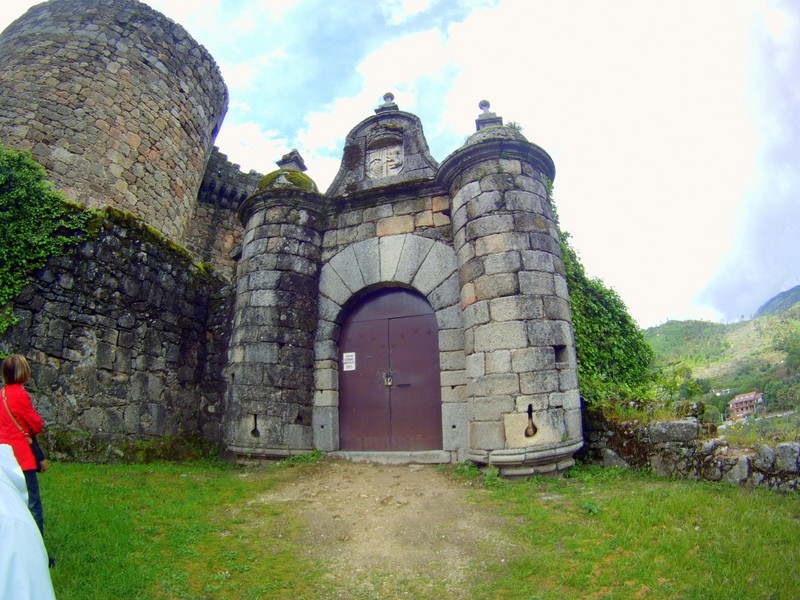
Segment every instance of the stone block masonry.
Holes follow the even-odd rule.
[[[339,451],[341,368],[338,341],[341,323],[361,298],[383,287],[404,287],[422,295],[435,313],[438,329],[443,449],[454,459],[499,465],[504,475],[517,476],[560,471],[572,465],[571,455],[582,445],[580,407],[566,281],[546,182],[555,175],[548,155],[515,132],[499,125],[479,132],[439,167],[428,153],[418,118],[398,110],[389,94],[384,104],[348,134],[342,164],[326,195],[302,190],[302,180],[283,169],[267,176],[239,211],[245,228],[242,255],[237,271],[237,314],[231,354],[232,396],[226,415],[226,434],[232,450],[250,455],[280,456],[314,447],[327,451]],[[310,298],[319,298],[313,348],[277,288],[287,269],[303,279],[295,284]],[[282,364],[279,348],[269,341],[285,324],[294,328],[295,364]],[[314,395],[290,391],[291,385],[306,378],[300,357],[314,356]],[[307,406],[312,403],[311,438],[302,429]],[[526,436],[529,420],[536,422],[536,433]],[[290,443],[288,427],[296,427]]]
[[[312,423],[315,382],[314,366],[314,337],[317,326],[318,300],[318,277],[322,238],[317,194],[300,190],[280,190],[253,194],[241,208],[240,215],[246,229],[242,255],[237,268],[237,292],[234,319],[236,325],[231,342],[229,373],[230,377],[230,397],[225,436],[228,449],[239,454],[256,454],[262,456],[282,456],[314,450]]]
[[[70,199],[91,207],[113,206],[136,215],[169,238],[186,246],[203,174],[228,103],[227,90],[212,56],[191,38],[184,28],[142,3],[131,0],[51,0],[33,7],[0,35],[0,127],[2,143],[19,150],[28,150],[44,165],[54,182]]]
[[[14,302],[14,311],[21,321],[0,337],[0,352],[23,352],[32,363],[33,377],[27,388],[52,432],[72,431],[87,434],[94,446],[121,445],[138,440],[186,433],[201,434],[210,441],[219,441],[225,385],[221,378],[230,329],[230,289],[218,278],[197,269],[184,253],[177,252],[141,224],[118,216],[104,220],[97,236],[76,248],[71,254],[53,258]]]
[[[0,340],[2,349],[27,353],[50,396],[50,420],[102,442],[191,431],[219,441],[235,455],[271,458],[314,450],[414,449],[435,460],[470,460],[499,467],[509,477],[564,470],[582,443],[571,316],[556,227],[547,191],[555,171],[550,157],[482,105],[476,133],[440,165],[429,152],[419,117],[400,110],[391,95],[346,136],[339,172],[324,195],[304,173],[304,161],[295,150],[285,155],[271,174],[243,173],[213,146],[227,107],[228,93],[212,57],[183,28],[137,0],[51,0],[32,8],[0,35],[0,130],[3,144],[32,153],[66,197],[92,208],[111,207],[125,215],[66,259],[54,259],[14,305],[22,321]],[[345,338],[371,366],[356,374],[355,351],[341,351],[339,335],[363,314],[384,325],[389,340]],[[405,371],[391,390],[394,366]]]
[[[549,156],[515,131],[493,125],[482,129],[479,118],[479,131],[443,163],[438,176],[450,192],[454,248],[459,261],[460,303],[463,312],[470,426],[470,449],[468,456],[477,463],[501,465],[504,474],[516,476],[564,469],[572,464],[571,456],[582,444],[580,409],[566,279],[562,265],[556,224],[546,189],[555,172]],[[535,424],[535,434],[529,438],[525,434],[530,420]]]
[[[703,436],[700,423],[694,419],[665,422],[655,422],[645,426],[637,423],[611,423],[595,413],[589,413],[586,420],[587,440],[586,454],[590,460],[609,467],[649,469],[661,476],[695,480],[703,480],[792,492],[800,491],[800,443],[790,442],[772,445],[760,444],[747,448],[734,448],[724,438]]]
[[[187,237],[186,246],[199,260],[211,263],[228,279],[233,279],[238,254],[241,250],[243,229],[237,215],[239,209],[244,200],[252,194],[263,175],[253,170],[246,174],[241,172],[239,166],[229,161],[227,156],[214,147],[204,174],[199,192],[195,216],[191,221],[191,229]]]

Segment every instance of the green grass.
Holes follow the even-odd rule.
[[[622,470],[587,467],[573,471],[570,479],[536,479],[526,483],[507,484],[493,494],[498,509],[518,523],[516,536],[524,541],[526,550],[506,564],[496,566],[474,598],[481,599],[559,600],[577,598],[625,599],[630,598],[666,599],[787,600],[800,597],[800,579],[795,568],[800,556],[797,540],[800,533],[800,503],[797,497],[718,484],[666,480]]]
[[[51,573],[58,600],[125,599],[205,599],[312,598],[317,569],[301,560],[295,541],[301,529],[299,518],[258,500],[259,496],[287,476],[289,469],[234,470],[220,463],[200,462],[184,464],[161,463],[142,465],[57,464],[40,479],[45,509],[47,550],[57,558],[57,566]]]
[[[772,445],[779,443],[796,441],[800,435],[800,413],[794,413],[786,416],[767,418],[760,417],[756,418],[750,417],[727,426],[718,432],[732,444],[743,446],[753,446],[764,443]]]
[[[800,497],[723,485],[661,479],[626,471],[585,467],[572,470],[569,478],[509,482],[464,466],[447,469],[451,477],[471,478],[484,490],[470,501],[487,502],[508,520],[507,534],[517,549],[502,561],[483,565],[469,599],[646,599],[793,600],[800,597],[800,543]],[[330,585],[337,575],[323,564],[310,562],[299,543],[305,525],[296,507],[269,504],[261,499],[267,490],[291,480],[309,466],[298,462],[282,467],[236,469],[206,461],[182,464],[162,463],[135,465],[56,464],[41,478],[48,548],[59,560],[52,574],[58,600],[126,599],[311,599],[356,597]],[[402,590],[383,590],[380,598],[428,598],[422,592],[429,583],[411,579],[402,581]]]

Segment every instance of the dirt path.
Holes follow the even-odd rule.
[[[306,544],[311,557],[330,567],[324,598],[470,598],[468,591],[488,566],[505,560],[514,551],[505,534],[509,522],[493,512],[490,506],[468,499],[467,495],[476,494],[478,500],[484,492],[464,482],[455,480],[433,466],[364,464],[339,461],[324,461],[303,472],[300,477],[272,491],[264,501],[290,503],[308,524]]]

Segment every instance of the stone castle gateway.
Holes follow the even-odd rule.
[[[303,157],[290,151],[270,174],[242,173],[212,146],[227,107],[227,91],[212,57],[178,25],[136,0],[51,0],[31,9],[0,35],[0,142],[32,153],[67,196],[90,207],[109,206],[130,213],[199,260],[214,264],[217,275],[206,279],[114,224],[113,236],[87,243],[78,260],[57,260],[14,305],[23,320],[0,340],[1,349],[25,352],[32,360],[37,384],[51,386],[51,420],[107,440],[197,430],[238,456],[273,458],[317,450],[356,458],[381,453],[386,460],[494,464],[508,477],[562,471],[582,444],[581,415],[568,293],[548,188],[555,175],[551,158],[482,105],[473,136],[440,164],[430,155],[419,118],[398,108],[391,95],[347,135],[339,173],[324,194],[304,173]]]

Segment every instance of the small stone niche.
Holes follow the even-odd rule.
[[[568,349],[566,345],[554,345],[553,348],[554,352],[555,362],[557,366],[568,366],[569,362],[569,354]]]

